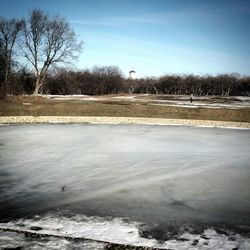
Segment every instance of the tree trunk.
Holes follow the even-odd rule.
[[[7,96],[8,82],[8,63],[5,59],[4,64],[4,78],[2,84],[0,84],[0,94],[1,98],[5,98]]]
[[[7,66],[6,64],[5,74],[3,88],[3,92],[4,96],[7,96],[8,94],[8,71]]]
[[[40,76],[41,75],[37,75],[36,83],[35,84],[35,88],[33,94],[34,95],[38,95],[39,94],[39,90],[41,86],[40,79],[41,81]]]

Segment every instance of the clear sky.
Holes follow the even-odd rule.
[[[30,9],[37,7],[47,11],[52,15],[58,14],[66,18],[71,24],[80,39],[84,41],[83,50],[77,63],[78,69],[90,68],[95,65],[118,65],[126,76],[132,67],[136,70],[138,77],[149,76],[159,76],[165,74],[214,74],[238,72],[242,75],[250,75],[250,0],[39,0],[0,0],[0,15],[6,17],[26,17]]]

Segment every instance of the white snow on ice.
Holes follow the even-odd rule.
[[[230,250],[237,247],[240,250],[250,249],[250,239],[237,234],[226,235],[224,234],[219,234],[212,229],[207,229],[200,235],[184,233],[176,239],[166,241],[161,243],[154,239],[148,239],[140,236],[139,231],[140,223],[136,222],[127,222],[120,218],[113,218],[89,217],[81,215],[76,215],[70,218],[62,216],[47,215],[43,217],[36,216],[34,219],[21,219],[7,223],[0,223],[0,229],[8,229],[19,230],[25,232],[33,232],[40,235],[61,236],[61,244],[65,245],[66,240],[62,237],[69,237],[86,239],[136,246],[154,247],[156,248],[186,250],[191,249],[195,250],[208,249],[217,249]],[[13,247],[12,244],[17,245],[25,241],[20,234],[7,232],[9,233],[0,234],[0,244],[3,246]],[[42,230],[36,231],[29,229],[34,226],[43,228]],[[91,245],[101,250],[103,246],[99,243],[95,243],[98,245]],[[48,249],[53,246],[53,240],[51,245],[48,244]]]

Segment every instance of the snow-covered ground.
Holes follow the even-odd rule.
[[[89,125],[80,124],[68,125],[64,124],[45,125],[1,125],[0,130],[0,213],[1,224],[0,228],[27,231],[33,226],[38,226],[42,229],[34,232],[58,236],[71,236],[126,244],[178,249],[249,249],[250,218],[249,214],[250,208],[250,134],[249,130],[235,130],[230,129],[143,125]],[[0,244],[8,246],[31,244],[22,233],[0,231]],[[72,244],[83,244],[87,243],[72,242],[60,237],[61,250]],[[34,244],[50,244],[36,238]],[[95,249],[102,249],[103,245],[98,243]],[[56,240],[51,237],[51,249]]]
[[[152,105],[169,106],[183,107],[190,108],[200,108],[204,107],[209,108],[221,108],[236,109],[244,107],[250,107],[250,97],[238,96],[227,97],[213,96],[195,96],[193,103],[190,103],[190,97],[186,95],[152,95],[134,94],[130,95],[126,94],[127,95],[113,95],[99,96],[77,95],[42,95],[46,98],[53,100],[69,100],[92,101],[127,101],[136,102],[134,101],[148,103]]]
[[[42,95],[43,97],[53,100],[74,100],[91,101],[99,101],[104,100],[101,97],[99,98],[87,95]]]
[[[182,107],[191,108],[203,108],[201,107],[210,108],[218,108],[237,109],[246,107],[250,107],[250,97],[249,99],[245,98],[244,101],[239,99],[239,101],[230,101],[222,103],[218,102],[210,103],[203,100],[209,100],[209,98],[207,98],[203,97],[205,98],[200,98],[194,99],[194,100],[191,104],[189,100],[178,101],[180,100],[153,100],[151,104],[151,105],[170,106]],[[202,99],[202,103],[201,101]]]
[[[15,247],[33,247],[40,247],[40,249],[75,249],[75,247],[81,247],[81,249],[104,249],[107,242],[127,245],[132,246],[140,246],[164,249],[176,249],[180,250],[197,249],[222,249],[230,250],[235,248],[245,250],[250,248],[250,238],[245,237],[231,231],[225,231],[222,233],[218,233],[213,229],[207,229],[199,234],[193,234],[184,230],[178,234],[175,238],[160,242],[155,239],[147,239],[140,235],[142,228],[138,222],[130,222],[121,218],[114,218],[88,217],[81,215],[75,215],[71,218],[58,215],[59,214],[50,214],[42,217],[38,216],[32,219],[21,219],[7,223],[0,223],[0,243],[2,247],[14,248]],[[34,233],[41,236],[30,240],[25,239],[23,233]],[[49,238],[44,243],[44,237]],[[6,232],[1,231],[1,229],[9,230]],[[86,241],[79,241],[79,238]],[[77,239],[77,242],[71,239]],[[70,236],[71,240],[67,240]]]

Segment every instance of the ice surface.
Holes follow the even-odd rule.
[[[109,216],[113,218],[124,217],[144,223],[151,229],[157,228],[159,233],[153,236],[160,240],[167,240],[166,233],[169,224],[180,225],[187,223],[201,225],[204,230],[217,224],[227,224],[231,227],[241,225],[250,226],[250,153],[250,131],[212,128],[176,127],[170,126],[126,125],[57,125],[12,125],[0,127],[0,219],[9,221],[26,216],[31,217],[37,214],[41,215],[41,223],[45,223],[47,217],[42,217],[42,213],[65,209],[73,214],[93,215],[103,217]],[[129,234],[132,238],[131,242],[141,243],[139,236],[135,225],[129,227],[124,232]],[[116,229],[117,237],[129,241],[129,237],[123,235]],[[186,242],[178,242],[184,246],[177,249],[186,249]],[[104,228],[112,227],[105,222]],[[167,244],[174,244],[175,238]],[[26,224],[33,223],[31,218]],[[144,237],[147,243],[152,241]],[[66,187],[62,193],[62,186]],[[70,221],[65,224],[70,225]]]

